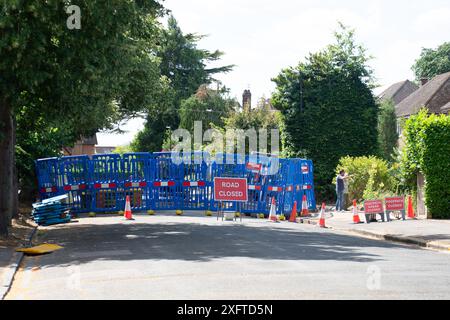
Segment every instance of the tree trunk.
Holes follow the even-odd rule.
[[[13,134],[12,145],[12,153],[13,161],[12,159],[13,169],[13,187],[12,189],[13,195],[12,202],[13,200],[12,209],[12,218],[18,218],[19,216],[19,205],[18,184],[18,176],[16,160],[16,154],[15,150],[16,142],[16,120],[14,115],[12,115],[13,121],[12,136]]]
[[[8,227],[11,223],[11,219],[14,202],[13,200],[17,195],[17,191],[14,195],[13,186],[14,149],[13,142],[14,137],[13,134],[14,129],[13,124],[12,110],[11,105],[6,101],[0,101],[0,235],[4,236],[8,236]]]

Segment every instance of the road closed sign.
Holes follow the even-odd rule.
[[[248,202],[247,185],[247,179],[233,178],[220,178],[218,177],[214,179],[214,197],[215,201],[225,201],[244,202]]]

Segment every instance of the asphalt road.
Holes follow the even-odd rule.
[[[25,258],[6,299],[301,299],[450,299],[450,254],[380,241],[361,238],[308,225],[284,223],[275,224],[261,220],[248,219],[243,222],[217,222],[215,217],[143,216],[135,216],[136,221],[124,221],[122,217],[81,218],[78,223],[52,227],[38,232],[38,242],[48,242],[60,244],[65,248],[48,255]]]

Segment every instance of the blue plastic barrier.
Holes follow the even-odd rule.
[[[92,156],[92,160],[90,162],[90,180],[91,178],[90,186],[92,193],[92,202],[91,210],[94,212],[116,212],[124,209],[123,196],[123,187],[119,185],[123,176],[120,169],[121,167],[121,156],[117,154],[107,154],[103,155],[96,155]]]
[[[150,153],[128,153],[123,155],[121,163],[120,176],[119,174],[120,179],[123,183],[123,188],[124,192],[120,196],[120,203],[124,206],[124,201],[126,200],[126,196],[130,196],[130,205],[132,210],[141,211],[147,210],[151,205],[151,182],[152,180],[151,175],[152,169],[151,165],[152,165]]]
[[[58,162],[59,175],[62,186],[61,194],[62,193],[68,194],[67,202],[71,208],[73,212],[85,212],[90,211],[92,199],[91,191],[89,187],[89,156],[71,156],[69,157],[61,157]]]
[[[40,159],[35,161],[36,169],[36,173],[38,181],[38,188],[41,199],[45,199],[54,197],[58,195],[60,191],[61,182],[59,181],[58,166],[58,158],[49,158],[45,159]]]
[[[181,164],[174,163],[172,160],[172,153],[169,152],[153,153],[153,160],[154,179],[152,187],[152,209],[157,210],[181,210],[181,205],[180,201],[181,195]]]
[[[208,167],[206,163],[203,159],[204,153],[199,152],[182,155],[184,160],[181,166],[181,196],[180,200],[182,210],[204,210],[208,209],[208,199],[207,176],[207,171]]]
[[[317,209],[314,195],[313,164],[310,160],[298,159],[280,159],[260,154],[243,157],[236,154],[218,154],[211,156],[207,153],[201,152],[182,154],[179,162],[173,161],[171,152],[160,153],[129,153],[122,156],[117,154],[95,155],[91,157],[83,156],[41,159],[36,161],[38,184],[41,200],[61,194],[68,194],[70,208],[75,212],[115,212],[124,210],[126,196],[130,197],[132,209],[137,211],[150,210],[217,210],[220,206],[214,199],[214,177],[225,177],[246,178],[248,186],[248,201],[244,203],[226,202],[221,203],[226,210],[234,210],[248,215],[263,214],[268,217],[273,197],[277,205],[277,214],[284,214],[287,218],[291,214],[294,202],[297,201],[298,212],[300,211],[303,195],[307,196],[309,210]]]

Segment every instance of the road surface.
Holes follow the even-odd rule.
[[[49,242],[61,245],[65,248],[48,255],[25,258],[6,299],[301,299],[450,299],[450,254],[380,241],[361,238],[309,225],[293,224],[286,222],[275,224],[263,220],[245,219],[243,223],[216,221],[215,217],[161,215],[153,216],[135,215],[136,221],[126,221],[120,216],[99,216],[95,218],[83,218],[76,223],[51,227],[38,232],[38,243]]]

